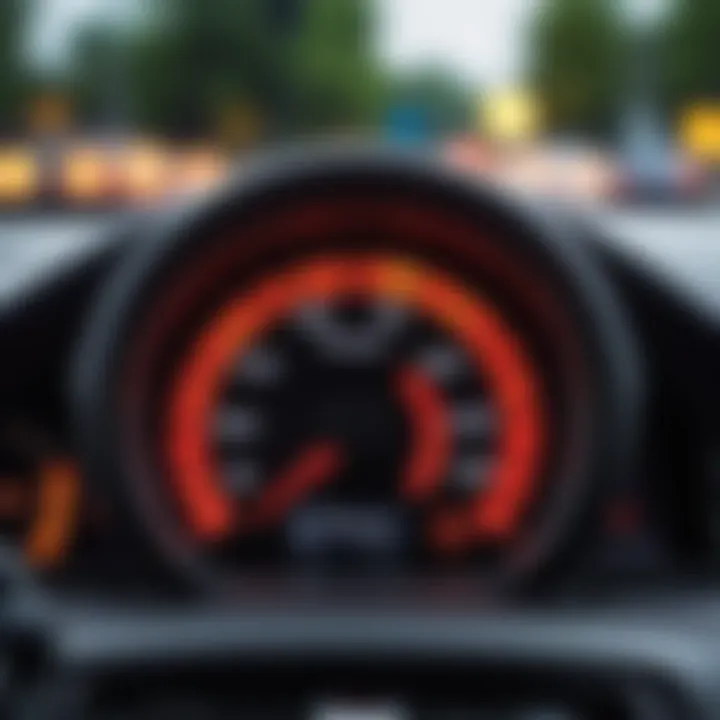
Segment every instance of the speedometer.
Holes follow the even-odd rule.
[[[268,562],[282,556],[324,560],[344,568],[391,559],[420,561],[497,547],[517,531],[543,470],[545,418],[539,378],[521,342],[495,308],[450,276],[412,260],[384,254],[320,257],[274,272],[227,303],[200,336],[180,370],[170,396],[167,441],[170,476],[192,530],[218,553],[244,561]]]
[[[247,172],[245,182],[189,214],[161,225],[119,272],[94,314],[80,351],[75,394],[87,474],[114,492],[131,528],[160,561],[205,590],[234,592],[256,576],[340,575],[422,577],[458,572],[494,590],[531,577],[581,541],[590,495],[604,478],[621,476],[632,448],[633,413],[637,402],[634,348],[602,278],[570,243],[493,195],[412,160],[349,151]]]

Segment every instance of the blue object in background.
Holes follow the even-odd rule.
[[[407,146],[422,146],[428,144],[432,139],[433,134],[427,113],[421,108],[410,106],[398,106],[390,109],[387,114],[385,122],[385,133],[388,140],[395,143]]]

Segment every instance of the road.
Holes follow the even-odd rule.
[[[720,318],[720,207],[701,210],[651,210],[629,211],[587,210],[582,213],[603,229],[608,239],[624,250],[666,273],[684,290],[696,296],[700,301],[713,307]],[[75,218],[30,218],[0,219],[0,299],[13,297],[20,287],[31,285],[45,274],[56,272],[66,263],[72,263],[74,257],[101,242],[103,230],[110,222],[109,218],[96,216]]]

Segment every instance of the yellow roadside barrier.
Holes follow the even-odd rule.
[[[71,148],[64,156],[61,173],[61,191],[62,199],[73,204],[90,205],[109,200],[115,191],[116,184],[115,171],[112,152],[102,147],[92,146]]]
[[[33,201],[38,197],[41,181],[41,174],[39,166],[34,154],[30,149],[22,147],[1,147],[0,152],[0,203],[7,204],[25,204]]]

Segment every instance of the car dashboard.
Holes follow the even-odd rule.
[[[204,200],[112,221],[89,246],[4,295],[0,325],[0,533],[9,552],[30,568],[34,587],[57,602],[55,640],[73,663],[95,664],[104,651],[124,668],[194,652],[226,669],[233,652],[258,671],[278,660],[284,688],[300,682],[289,668],[300,657],[318,660],[301,684],[356,688],[358,659],[380,656],[396,670],[422,656],[423,668],[383,690],[381,670],[370,684],[383,699],[409,684],[411,696],[449,658],[465,657],[454,679],[466,689],[469,657],[492,679],[522,658],[553,657],[562,679],[575,662],[606,671],[610,660],[597,661],[599,627],[607,625],[618,664],[650,663],[660,649],[629,641],[638,621],[612,609],[684,593],[713,593],[720,553],[718,323],[646,259],[624,251],[594,223],[569,212],[539,210],[428,161],[386,151],[331,148],[260,159],[227,187]],[[315,717],[398,717],[386,701],[365,716],[357,708]],[[19,616],[37,618],[35,604],[22,601]],[[254,697],[252,672],[241,695]],[[212,653],[197,638],[215,638]],[[222,685],[220,670],[204,673]],[[512,684],[503,674],[494,689]]]

